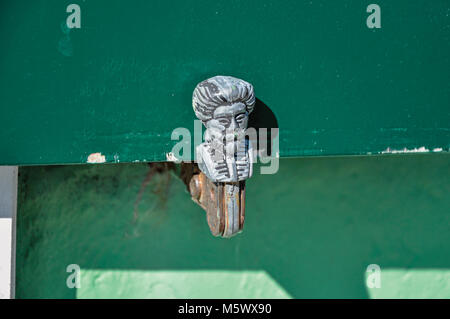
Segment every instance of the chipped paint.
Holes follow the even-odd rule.
[[[87,163],[104,163],[106,161],[105,156],[99,152],[97,153],[93,153],[89,155],[87,159]]]
[[[166,160],[170,162],[180,163],[182,161],[176,157],[172,152],[170,152],[166,154]]]
[[[443,148],[435,148],[434,147],[433,152],[442,152],[443,150]]]
[[[380,153],[384,154],[390,154],[409,153],[424,153],[429,152],[431,151],[423,146],[419,148],[410,149],[404,148],[399,150],[395,150],[388,147],[388,148]]]

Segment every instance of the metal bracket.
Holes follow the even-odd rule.
[[[225,183],[213,182],[207,178],[205,174],[199,170],[195,164],[192,164],[192,175],[186,179],[190,180],[187,185],[193,200],[206,211],[207,221],[212,234],[215,236],[228,238],[242,231],[245,218],[245,181]],[[188,164],[184,164],[186,170]]]

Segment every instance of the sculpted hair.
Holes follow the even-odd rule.
[[[253,86],[248,82],[229,76],[216,76],[201,82],[197,85],[193,93],[193,108],[196,115],[201,121],[206,121],[212,118],[215,109],[220,106],[240,102],[245,104],[248,113],[251,113],[255,104],[255,98]]]

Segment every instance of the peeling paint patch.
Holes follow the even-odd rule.
[[[175,155],[171,152],[170,152],[166,154],[166,160],[170,162],[180,163],[182,161],[178,159],[177,159]]]
[[[87,159],[87,163],[104,163],[106,161],[105,156],[100,153],[93,153],[89,155]]]
[[[433,152],[442,152],[443,150],[443,148],[435,148],[434,147]]]
[[[395,150],[388,147],[388,148],[380,153],[384,154],[390,154],[409,153],[424,153],[429,152],[431,151],[423,146],[419,148],[410,149],[404,148],[399,150]]]

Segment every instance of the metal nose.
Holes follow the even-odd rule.
[[[229,128],[234,130],[235,129],[238,127],[237,123],[235,118],[233,117],[231,120],[231,122]]]

